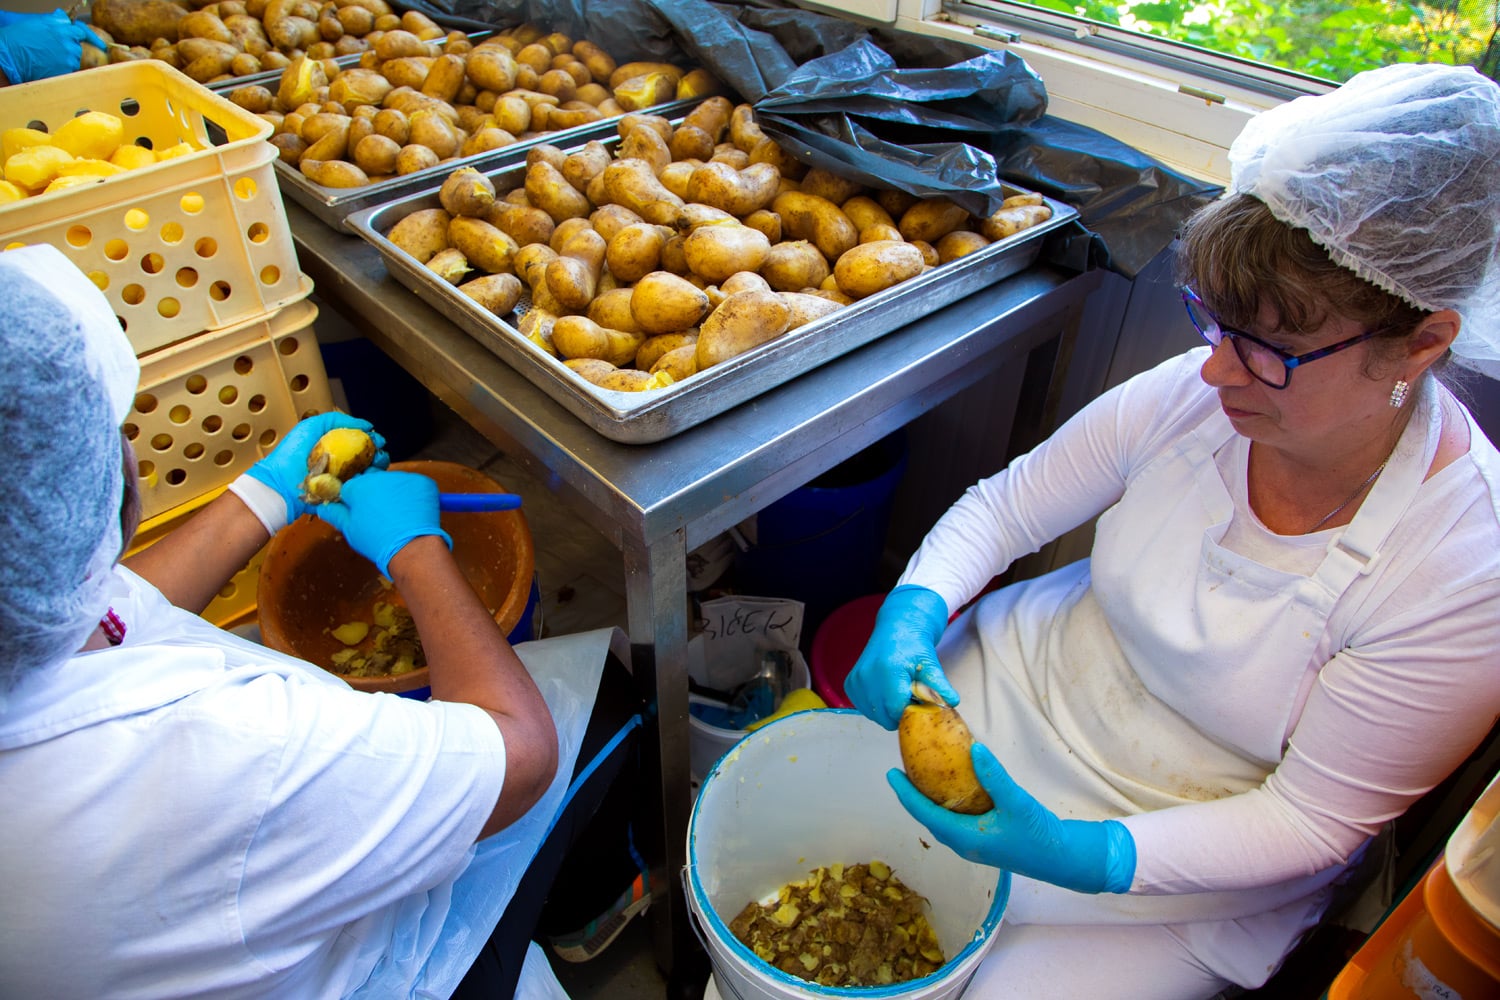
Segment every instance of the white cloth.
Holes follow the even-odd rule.
[[[0,982],[19,995],[111,996],[318,997],[412,995],[430,956],[450,992],[488,935],[451,934],[450,921],[465,929],[498,912],[492,899],[468,914],[454,904],[476,851],[473,843],[504,783],[504,739],[487,715],[473,706],[358,693],[329,673],[226,633],[170,605],[146,581],[119,567],[110,605],[128,627],[122,646],[82,654],[19,685],[0,723],[0,870],[6,901],[0,908]],[[541,808],[559,803],[589,713],[608,638],[605,633],[581,701],[566,717],[572,748]],[[529,861],[552,819],[548,812],[517,837],[518,824],[480,845],[516,837],[520,852],[496,854],[520,869]]]
[[[950,627],[939,650],[969,724],[1022,785],[1065,818],[1121,818],[1136,841],[1138,864],[1130,896],[1086,896],[1017,878],[1007,922],[1196,924],[1184,939],[1191,953],[1234,982],[1252,983],[1321,912],[1329,883],[1379,828],[1443,778],[1488,732],[1500,707],[1500,676],[1492,662],[1500,641],[1500,527],[1496,504],[1500,457],[1470,419],[1470,453],[1423,483],[1436,441],[1438,392],[1425,393],[1390,464],[1350,525],[1305,538],[1277,537],[1258,523],[1244,498],[1248,443],[1234,434],[1197,372],[1208,352],[1204,347],[1160,365],[1099,398],[1031,454],[971,489],[926,538],[900,581],[930,587],[959,609],[1016,557],[1101,513],[1092,558],[987,596]],[[1245,952],[1245,922],[1253,922],[1262,953]],[[1376,554],[1368,566],[1344,549]]]

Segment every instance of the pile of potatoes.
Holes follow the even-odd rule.
[[[90,45],[83,46],[83,69],[101,63],[150,58],[167,62],[196,81],[207,84],[282,68],[299,56],[328,59],[365,52],[381,32],[401,28],[427,39],[444,37],[448,32],[418,11],[397,12],[386,0],[220,0],[213,2],[178,0],[94,0],[91,11],[92,26],[108,45],[104,53]]]
[[[600,45],[528,24],[491,35],[476,43],[463,35],[425,39],[403,28],[382,32],[356,66],[340,67],[334,62],[301,55],[283,70],[276,91],[252,84],[229,93],[232,102],[272,122],[280,158],[317,185],[333,188],[359,187],[434,166],[451,159],[476,155],[545,133],[570,128],[685,97],[707,96],[720,88],[704,70],[686,71],[672,64],[645,62],[618,63]]]
[[[877,190],[795,160],[759,129],[750,107],[716,95],[697,105],[677,125],[658,115],[635,112],[621,117],[615,149],[596,139],[569,153],[545,143],[529,149],[522,185],[498,193],[491,178],[468,166],[450,173],[438,194],[440,206],[407,213],[385,235],[390,242],[500,318],[510,314],[528,291],[531,304],[516,326],[523,336],[588,381],[605,388],[637,392],[671,385],[863,299],[1050,218],[1051,211],[1039,194],[1016,195],[989,217],[977,218],[947,198],[919,198],[901,191]]]
[[[99,183],[113,176],[197,151],[196,147],[185,141],[157,151],[123,141],[126,127],[120,117],[108,112],[89,111],[69,119],[51,133],[28,127],[9,128],[0,133],[0,205],[74,187]]]

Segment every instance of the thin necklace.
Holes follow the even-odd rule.
[[[1359,485],[1353,493],[1336,507],[1308,529],[1306,533],[1311,533],[1315,532],[1344,509],[1358,497],[1372,484],[1385,468],[1389,459],[1388,457],[1364,482]]]

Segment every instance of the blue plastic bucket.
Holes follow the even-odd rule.
[[[794,599],[804,603],[803,635],[810,638],[817,627],[834,609],[855,598],[884,589],[877,579],[895,491],[907,466],[907,450],[904,435],[899,432],[881,440],[803,487],[763,509],[756,518],[756,543],[736,561],[736,587],[741,593]]]

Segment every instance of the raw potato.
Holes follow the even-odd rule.
[[[780,292],[781,298],[788,305],[790,317],[788,330],[795,329],[808,323],[813,322],[842,308],[842,303],[821,296],[799,292]]]
[[[507,273],[485,275],[465,282],[458,286],[458,290],[478,303],[493,314],[503,317],[509,314],[515,307],[519,300],[522,289],[521,281],[514,275]]]
[[[591,358],[607,361],[617,368],[631,363],[645,335],[605,328],[584,316],[559,316],[552,326],[552,341],[559,353],[568,359]]]
[[[682,347],[695,345],[698,334],[694,331],[687,332],[655,335],[644,340],[638,349],[634,359],[634,367],[650,372],[661,357],[671,351]]]
[[[770,250],[759,271],[761,275],[773,289],[780,291],[799,291],[805,288],[817,288],[832,274],[826,258],[818,248],[806,240],[795,240],[776,244]]]
[[[592,384],[598,384],[603,379],[617,370],[617,366],[603,360],[595,358],[570,358],[563,361],[564,365]]]
[[[400,219],[386,236],[392,243],[424,265],[436,254],[450,246],[448,233],[452,217],[448,212],[440,208],[419,210]]]
[[[608,201],[625,206],[649,222],[669,225],[684,204],[684,200],[663,186],[647,161],[627,160],[614,160],[600,175]]]
[[[763,233],[742,225],[703,225],[687,235],[683,245],[686,261],[693,273],[711,283],[718,283],[741,271],[757,272],[770,250],[770,243]]]
[[[809,169],[801,180],[799,189],[807,194],[823,198],[837,205],[841,205],[859,194],[865,188],[860,182],[841,177],[827,170],[820,168]]]
[[[115,42],[126,46],[147,45],[159,37],[173,43],[179,39],[179,23],[190,14],[185,7],[162,0],[93,0],[91,21],[106,30]]]
[[[465,216],[456,216],[449,222],[448,243],[462,252],[471,264],[490,274],[507,273],[511,272],[515,255],[520,248],[513,239],[498,228],[482,219]]]
[[[439,197],[442,207],[452,215],[482,218],[495,201],[495,191],[493,183],[484,175],[472,167],[464,167],[451,173],[441,186]]]
[[[456,285],[462,283],[465,277],[473,270],[461,251],[451,247],[440,251],[427,261],[425,266],[449,284]]]
[[[673,384],[675,380],[669,372],[649,372],[631,368],[618,368],[599,379],[597,383],[601,388],[618,391],[639,392],[665,387]]]
[[[673,349],[664,354],[654,362],[650,370],[654,374],[658,372],[665,372],[671,375],[675,381],[681,381],[698,372],[696,341]]]
[[[342,484],[370,467],[376,458],[377,451],[373,439],[365,431],[354,428],[335,428],[322,435],[309,452],[307,462],[308,472],[302,487],[302,498],[306,503],[315,504],[338,501]]]
[[[970,218],[967,210],[945,198],[932,198],[919,201],[902,214],[897,226],[904,239],[911,241],[921,241],[934,244],[948,233],[965,225]]]
[[[941,263],[947,263],[987,246],[991,241],[987,236],[968,230],[954,230],[941,238],[935,246]]]
[[[633,286],[620,286],[602,292],[589,304],[586,315],[602,326],[629,332],[645,334],[631,311],[631,301],[634,291]],[[659,336],[675,336],[673,333]],[[647,367],[638,363],[638,367]]]
[[[835,261],[844,253],[858,244],[858,230],[838,205],[826,199],[798,191],[784,191],[774,199],[772,208],[781,216],[785,232],[794,239],[808,240],[814,244],[828,260]]]
[[[777,293],[769,291],[747,291],[728,296],[703,322],[697,344],[698,369],[702,370],[744,353],[779,336],[788,329],[791,317],[790,309]]]
[[[973,766],[970,749],[974,739],[959,713],[929,688],[919,683],[913,685],[913,702],[903,712],[898,725],[899,746],[905,772],[915,787],[934,802],[954,812],[972,815],[984,813],[993,808],[993,801],[980,784]]]
[[[984,220],[981,226],[983,234],[993,240],[1003,239],[1025,229],[1050,219],[1052,214],[1051,208],[1043,204],[1022,204],[1009,207],[1003,207]]]
[[[921,273],[925,263],[921,251],[906,242],[884,240],[860,244],[841,256],[835,265],[834,276],[839,290],[856,299],[874,294]]]
[[[570,218],[586,218],[594,208],[585,195],[572,186],[558,169],[549,162],[540,159],[528,165],[525,175],[525,190],[531,204],[542,209],[557,223]]]
[[[301,172],[313,182],[322,186],[334,188],[351,188],[365,186],[371,181],[365,171],[355,164],[336,159],[320,160],[304,154],[299,160],[298,165]]]
[[[642,222],[624,226],[609,239],[606,257],[609,270],[619,281],[630,283],[637,281],[647,274],[659,269],[662,250],[671,231],[663,227]]]
[[[717,207],[739,218],[770,206],[776,197],[782,177],[775,165],[767,163],[751,164],[740,171],[724,162],[708,162],[694,171],[690,177],[685,200]]]
[[[635,284],[631,299],[631,311],[642,330],[651,334],[680,332],[697,325],[710,308],[707,293],[685,279],[667,271],[657,271],[646,275]]]

